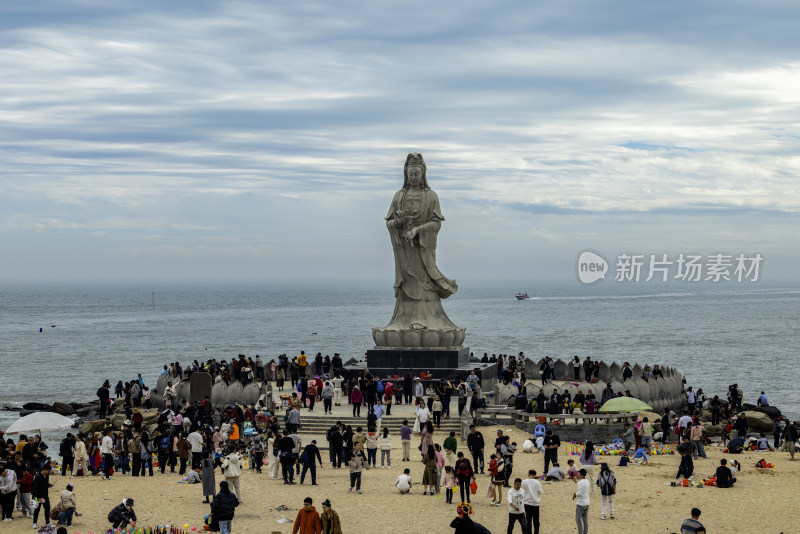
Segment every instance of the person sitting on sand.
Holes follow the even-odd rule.
[[[723,458],[720,461],[720,465],[716,471],[716,483],[717,487],[721,488],[725,488],[732,487],[736,480],[732,473],[731,469],[727,467],[727,460]]]
[[[202,483],[202,469],[200,466],[189,471],[187,475],[186,482],[187,484],[191,484]]]
[[[649,466],[649,461],[645,451],[643,447],[641,447],[635,451],[633,458],[634,463]]]
[[[547,473],[545,477],[545,481],[562,481],[566,475],[564,471],[560,468],[558,463],[556,461]]]
[[[567,461],[568,467],[567,472],[566,479],[577,481],[579,478],[579,472],[575,465],[574,460],[570,459]]]

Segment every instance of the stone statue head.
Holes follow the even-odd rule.
[[[421,154],[417,153],[409,153],[404,166],[404,183],[403,188],[406,189],[410,186],[408,174],[409,167],[417,167],[422,169],[422,180],[421,187],[424,189],[429,189],[426,176],[426,165]]]

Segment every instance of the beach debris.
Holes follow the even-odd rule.
[[[282,524],[292,523],[292,521],[284,516],[281,516],[281,519],[279,519],[278,518],[277,523]]]

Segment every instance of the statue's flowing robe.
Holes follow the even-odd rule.
[[[395,312],[388,327],[405,328],[456,328],[444,312],[440,300],[456,293],[458,288],[455,281],[444,276],[436,266],[436,253],[437,235],[444,218],[441,213],[437,194],[429,188],[423,187],[420,191],[418,203],[405,187],[395,194],[388,212],[386,219],[395,258],[395,278],[394,289],[396,300]],[[394,219],[396,210],[404,211],[406,223],[399,227],[395,226]],[[418,228],[418,234],[411,242],[402,235],[413,228]]]

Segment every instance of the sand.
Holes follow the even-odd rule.
[[[650,466],[617,467],[619,457],[600,457],[608,460],[618,479],[615,520],[600,520],[600,489],[592,494],[589,515],[591,533],[675,533],[691,508],[697,505],[703,512],[702,521],[710,532],[741,532],[743,525],[759,526],[758,532],[773,533],[799,531],[789,520],[800,508],[797,490],[800,479],[800,461],[791,462],[786,452],[744,453],[735,457],[744,467],[734,488],[722,489],[711,487],[671,487],[679,461],[677,456],[652,456]],[[293,521],[304,497],[311,496],[318,510],[322,501],[328,498],[342,519],[344,533],[362,532],[449,533],[455,506],[446,504],[443,497],[422,496],[422,486],[415,486],[410,495],[399,495],[392,484],[405,467],[409,467],[416,482],[421,480],[423,468],[419,461],[401,462],[399,444],[397,440],[391,469],[374,468],[363,473],[363,494],[348,493],[349,481],[348,470],[326,467],[318,471],[318,486],[304,485],[288,486],[263,474],[244,472],[241,481],[244,504],[237,509],[232,531],[243,534],[290,533],[293,525],[276,523],[283,513]],[[98,477],[74,479],[79,508],[84,515],[74,520],[70,533],[101,532],[108,527],[107,514],[124,497],[134,497],[140,526],[168,524],[201,528],[203,515],[209,511],[203,502],[201,485],[178,484],[180,476],[168,474],[142,478],[116,475],[108,482]],[[540,510],[543,534],[575,533],[573,492],[576,485],[570,480],[558,483],[543,483],[544,493]],[[489,475],[478,475],[478,492],[472,499],[475,510],[474,518],[495,533],[506,532],[507,506],[491,507],[486,496]],[[723,456],[719,447],[707,447],[708,460],[695,460],[696,478],[712,475]],[[514,476],[520,476],[531,468],[542,470],[544,454],[519,452],[514,467]],[[32,532],[30,520],[17,519],[18,513],[12,523],[0,523],[0,531],[11,533]],[[51,502],[55,501],[67,480],[59,476],[52,476]],[[762,456],[777,467],[771,470],[759,470],[752,467]],[[497,427],[482,427],[487,442],[493,443]],[[511,429],[511,438],[521,444],[525,436],[521,431]],[[563,466],[568,458],[562,446],[559,457]],[[291,507],[289,512],[275,512],[279,504]],[[318,442],[324,444],[324,437],[316,436]],[[217,482],[223,479],[217,471]]]

